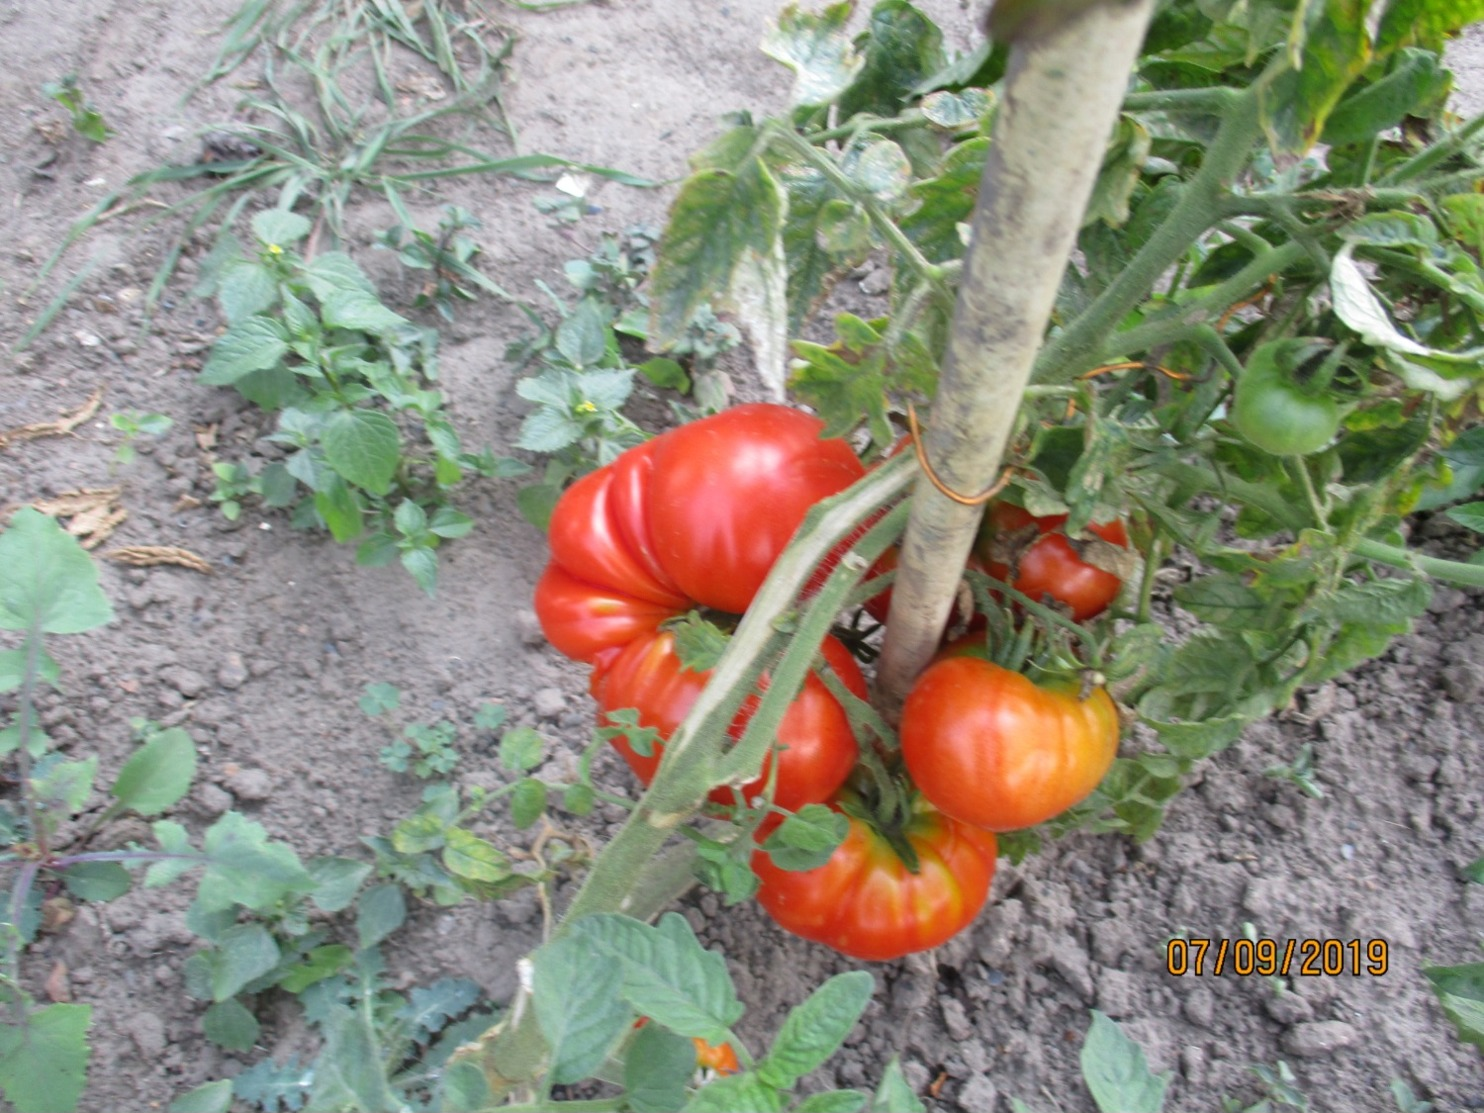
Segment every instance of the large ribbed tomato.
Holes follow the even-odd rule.
[[[974,551],[992,577],[1005,581],[1011,569],[1004,559],[1003,545],[1013,534],[1030,534],[1014,555],[1015,577],[1010,586],[1039,602],[1047,596],[1070,607],[1074,621],[1084,621],[1104,612],[1117,596],[1123,584],[1119,576],[1087,562],[1061,529],[1067,519],[1066,515],[1035,517],[1021,507],[1000,501],[988,507]],[[1121,547],[1128,547],[1128,535],[1122,522],[1090,523],[1087,530],[1102,540]]]
[[[1114,703],[1103,688],[1095,688],[1082,699],[1075,680],[1038,683],[984,659],[950,650],[922,673],[905,701],[900,726],[901,751],[913,781],[929,801],[950,816],[992,831],[1012,831],[1045,821],[1084,799],[1099,784],[1116,757],[1120,723]]]
[[[663,623],[696,607],[743,613],[811,507],[860,479],[865,470],[844,440],[820,438],[821,420],[781,405],[751,404],[729,410],[664,433],[575,482],[559,499],[548,527],[552,558],[536,588],[535,609],[546,637],[561,653],[594,666],[593,692],[604,712],[636,707],[641,721],[668,738],[695,700],[707,674],[683,671]],[[845,714],[816,677],[811,677],[785,719],[776,800],[791,808],[826,799],[848,774],[857,753]],[[841,645],[831,639],[822,647],[833,668],[852,689],[865,696],[860,672]],[[647,785],[658,758],[644,759],[618,746]]]
[[[775,740],[781,752],[773,802],[790,811],[828,798],[841,784],[857,761],[857,747],[847,716],[817,675],[811,673],[781,722]],[[664,629],[653,636],[633,640],[604,669],[594,672],[592,691],[603,713],[625,708],[637,708],[639,725],[656,729],[664,741],[680,726],[711,674],[684,669],[676,651],[674,635]],[[851,691],[864,700],[866,696],[865,680],[849,651],[835,638],[827,637],[821,647],[825,660]],[[650,784],[664,750],[657,743],[650,754],[640,755],[621,737],[613,744],[643,784]],[[739,739],[758,703],[755,696],[745,703],[728,733]],[[765,764],[762,776],[742,789],[748,799],[763,791],[769,769]],[[730,804],[734,798],[728,789],[713,790],[712,800]]]
[[[826,945],[855,958],[883,961],[939,946],[976,918],[987,897],[996,866],[997,844],[993,834],[943,815],[918,795],[902,834],[917,856],[916,871],[910,869],[888,840],[865,820],[850,815],[848,836],[823,866],[802,872],[780,869],[764,851],[754,854],[753,867],[760,880],[757,899],[779,925],[795,934]]]
[[[814,504],[845,489],[864,474],[864,469],[844,440],[820,438],[821,420],[785,406],[761,403],[740,406],[662,434],[576,482],[559,498],[550,522],[551,564],[537,587],[534,607],[549,642],[570,657],[590,663],[657,628],[661,621],[697,605],[735,614],[745,611],[772,566]]]

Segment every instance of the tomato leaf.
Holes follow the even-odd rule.
[[[326,912],[342,911],[352,902],[362,883],[372,870],[371,864],[344,857],[322,856],[310,860],[306,866],[315,886],[309,896],[317,908]]]
[[[735,1113],[741,1109],[757,1113],[778,1113],[787,1107],[784,1097],[751,1071],[717,1078],[695,1093],[683,1108],[681,1113]]]
[[[683,917],[668,912],[654,928],[624,915],[604,914],[584,918],[573,925],[573,939],[584,942],[588,969],[597,966],[622,971],[622,995],[639,1013],[650,1017],[679,1035],[700,1038],[710,1043],[724,1042],[743,1011],[721,954],[703,949]],[[608,961],[593,962],[595,956]]]
[[[1451,508],[1445,512],[1449,518],[1475,532],[1484,533],[1484,501],[1476,501]]]
[[[891,117],[902,108],[920,83],[943,69],[947,61],[939,28],[906,0],[880,0],[872,8],[865,47],[864,63],[855,79],[838,98],[839,118],[843,122],[861,111]]]
[[[539,948],[534,959],[532,1000],[538,1022],[549,1046],[552,1081],[566,1085],[588,1077],[600,1067],[612,1046],[633,1022],[633,1012],[620,994],[626,972],[619,963],[597,961],[588,940],[576,933]]]
[[[945,157],[937,176],[913,183],[908,195],[918,203],[913,211],[901,220],[900,227],[930,261],[939,262],[961,258],[965,247],[958,228],[970,220],[983,173],[989,145],[988,137],[977,137],[954,146]]]
[[[656,1024],[649,1024],[640,1030],[624,1059],[624,1082],[627,1107],[638,1113],[667,1113],[682,1106],[686,1098],[687,1085],[696,1069],[697,1061],[696,1049],[692,1040],[677,1035]]]
[[[707,169],[696,172],[683,183],[670,211],[670,217],[651,278],[652,323],[651,338],[661,347],[680,339],[693,316],[712,295],[726,290],[748,249],[765,259],[771,255],[784,223],[784,194],[771,171],[758,157],[745,159],[735,170]]]
[[[167,1113],[229,1113],[233,1098],[233,1079],[220,1079],[194,1088],[176,1097],[167,1108]],[[263,1060],[271,1064],[272,1060]]]
[[[801,12],[796,4],[790,4],[782,10],[762,41],[761,52],[794,71],[795,78],[790,97],[791,107],[823,105],[835,99],[850,85],[866,62],[854,47],[847,26],[853,7],[853,3],[835,3],[818,13]]]
[[[787,818],[763,843],[763,848],[781,869],[800,871],[814,869],[824,864],[848,835],[849,823],[845,816],[822,804],[809,804]]]
[[[817,1068],[836,1052],[859,1020],[870,1000],[874,987],[874,978],[864,970],[833,975],[804,1001],[790,1011],[772,1047],[759,1065],[758,1074],[763,1081],[780,1090],[790,1090],[800,1078]]]
[[[358,901],[356,924],[358,947],[363,951],[375,945],[402,926],[406,917],[406,907],[401,888],[397,884],[388,883],[373,887],[365,892]]]
[[[533,825],[544,814],[547,804],[548,790],[545,783],[535,778],[527,777],[518,782],[512,792],[510,800],[511,821],[517,829],[524,830]]]
[[[902,1070],[899,1058],[894,1056],[888,1063],[870,1103],[870,1113],[925,1113],[925,1107],[907,1081]]]
[[[1081,1052],[1080,1059],[1084,1079],[1099,1109],[1105,1113],[1160,1113],[1170,1077],[1169,1072],[1156,1076],[1148,1068],[1142,1048],[1122,1032],[1116,1023],[1100,1012],[1092,1010],[1093,1020]]]

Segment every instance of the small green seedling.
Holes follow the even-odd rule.
[[[43,93],[69,111],[73,128],[78,134],[95,143],[101,144],[115,134],[107,124],[98,108],[88,100],[83,93],[76,75],[67,75],[59,81],[46,83],[43,87]]]
[[[111,426],[125,435],[115,453],[115,463],[126,467],[137,457],[137,449],[134,442],[141,437],[160,438],[174,425],[173,419],[164,414],[126,410],[110,415],[109,419]]]

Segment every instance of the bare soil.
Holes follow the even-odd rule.
[[[1092,1006],[1115,1018],[1173,1078],[1167,1110],[1218,1110],[1225,1095],[1250,1103],[1262,1095],[1250,1066],[1288,1061],[1314,1110],[1363,1113],[1396,1109],[1388,1087],[1400,1077],[1439,1111],[1484,1108],[1479,1054],[1458,1042],[1419,970],[1478,958],[1484,891],[1458,874],[1484,850],[1484,595],[1441,588],[1427,617],[1381,659],[1301,700],[1202,769],[1152,842],[1075,836],[1017,867],[1002,862],[991,905],[972,928],[935,953],[872,967],[879,989],[862,1025],[817,1082],[872,1086],[893,1053],[932,1109],[1001,1113],[1018,1097],[1034,1110],[1092,1111],[1076,1062]],[[56,418],[103,389],[100,413],[71,436],[20,442],[0,452],[0,507],[115,485],[128,515],[109,544],[183,546],[210,561],[215,574],[99,563],[118,621],[92,635],[56,640],[65,690],[45,704],[44,725],[67,751],[118,768],[136,715],[187,727],[199,745],[201,776],[174,816],[195,830],[237,806],[307,856],[357,849],[414,807],[418,786],[377,763],[388,732],[355,707],[366,682],[398,684],[408,718],[463,724],[462,779],[492,785],[501,774],[468,725],[486,699],[575,754],[592,725],[584,672],[542,643],[528,606],[546,542],[517,512],[513,481],[475,482],[462,497],[477,529],[444,550],[439,596],[427,600],[399,568],[357,569],[351,552],[251,510],[233,525],[205,501],[214,484],[198,432],[213,426],[218,457],[239,460],[266,451],[262,418],[228,392],[197,385],[196,372],[219,322],[215,307],[188,293],[205,244],[192,245],[155,321],[140,335],[140,298],[169,242],[168,229],[139,230],[139,213],[107,221],[73,251],[64,273],[95,256],[101,264],[30,351],[0,362],[0,429]],[[230,81],[182,98],[211,61],[236,0],[40,0],[0,3],[0,342],[10,349],[57,286],[25,299],[37,271],[73,219],[134,173],[196,156],[202,132],[233,117],[242,89]],[[517,34],[504,101],[524,149],[672,181],[735,108],[765,114],[783,107],[789,76],[755,49],[776,0],[601,0],[543,14],[491,5]],[[179,971],[193,947],[181,888],[90,906],[31,950],[24,973],[38,995],[46,983],[95,1009],[86,1111],[161,1108],[174,1095],[268,1055],[306,1052],[307,1031],[286,1013],[266,1017],[262,1047],[230,1057],[207,1041]],[[450,200],[482,217],[483,269],[516,295],[542,305],[537,279],[560,287],[562,262],[588,254],[601,232],[662,222],[669,190],[637,190],[593,180],[582,220],[561,226],[533,206],[551,188],[487,176],[447,181],[414,202],[427,227]],[[702,938],[723,947],[750,1011],[744,1033],[759,1042],[809,989],[852,962],[781,932],[754,906],[725,909],[705,894],[685,906]],[[530,900],[416,911],[392,961],[412,979],[468,974],[500,1002],[513,992],[515,960],[540,939],[540,909]],[[443,329],[443,372],[453,415],[468,442],[509,452],[522,409],[503,350],[528,329],[517,307],[485,297]],[[1385,940],[1385,974],[1260,976],[1168,974],[1164,943],[1175,938],[1240,940],[1245,925],[1274,940]],[[370,240],[394,220],[386,203],[365,198],[348,214],[356,252],[392,305],[407,306],[417,284]],[[72,72],[118,134],[100,146],[76,138],[40,86]],[[167,413],[175,427],[124,468],[107,414],[126,409]],[[1263,773],[1313,745],[1322,800]],[[922,3],[960,45],[972,35],[972,15],[951,0]],[[1477,103],[1482,38],[1469,38],[1457,56]],[[1419,521],[1415,534],[1440,553],[1452,543],[1445,523]],[[868,306],[884,302],[860,276],[845,291]],[[624,790],[626,770],[605,758],[598,779]]]

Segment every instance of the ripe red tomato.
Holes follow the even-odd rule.
[[[1047,595],[1071,608],[1074,621],[1086,621],[1107,609],[1123,587],[1119,576],[1084,561],[1070,540],[1061,531],[1067,515],[1035,517],[1019,506],[1001,502],[992,504],[986,514],[974,549],[989,575],[1011,583],[1013,588],[1038,601]],[[994,560],[999,539],[1034,525],[1038,533],[1017,555],[1015,580],[1008,581],[1010,570],[1006,562]],[[1128,536],[1122,521],[1090,524],[1087,530],[1103,540],[1127,548]]]
[[[850,816],[848,836],[824,865],[808,871],[787,871],[776,866],[764,851],[755,853],[752,865],[761,882],[757,898],[776,922],[787,930],[856,958],[882,961],[941,945],[975,918],[986,900],[995,869],[998,848],[994,835],[941,814],[919,795],[903,834],[919,858],[917,872],[911,872],[887,839],[862,819]]]
[[[776,740],[781,752],[774,801],[778,806],[791,810],[827,800],[843,782],[857,761],[857,747],[846,713],[813,672],[781,721]],[[663,629],[650,638],[639,638],[629,644],[606,667],[594,673],[592,691],[606,722],[606,712],[635,707],[640,725],[658,730],[661,740],[668,740],[689,712],[711,674],[684,669],[676,652],[673,634]],[[827,636],[821,648],[826,661],[852,692],[865,699],[867,685],[853,657],[839,640]],[[612,743],[642,783],[649,785],[659,764],[664,747],[657,743],[649,755],[640,755],[621,736]],[[745,703],[728,733],[739,739],[757,705],[756,697]],[[764,791],[769,767],[765,763],[762,775],[741,790],[748,799]],[[710,796],[716,803],[731,804],[734,798],[729,789],[717,788]]]
[[[675,429],[653,442],[653,468],[648,491],[648,518],[659,562],[686,595],[705,606],[732,613],[744,612],[812,505],[845,489],[866,473],[848,444],[836,438],[821,440],[822,420],[784,406],[753,403]]]
[[[947,815],[992,831],[1012,831],[1045,821],[1086,798],[1104,777],[1116,756],[1119,734],[1117,710],[1105,690],[1097,687],[1083,700],[1074,681],[1040,684],[981,658],[952,649],[923,672],[904,703],[900,733],[901,751],[911,777],[924,796]]]

